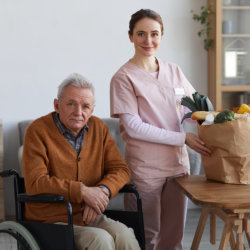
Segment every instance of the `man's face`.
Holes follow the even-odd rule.
[[[76,86],[69,85],[65,89],[63,96],[59,100],[57,99],[54,100],[54,106],[55,110],[59,115],[60,120],[69,131],[75,136],[77,136],[81,129],[86,125],[88,120],[92,114],[94,110],[94,96],[91,89],[87,89],[75,87]]]

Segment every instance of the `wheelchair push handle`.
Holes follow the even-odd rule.
[[[13,169],[8,169],[10,170],[5,170],[1,172],[0,171],[0,176],[3,178],[13,176],[11,175],[19,176],[18,172],[17,171]]]

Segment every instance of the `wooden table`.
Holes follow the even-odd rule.
[[[216,216],[218,216],[225,222],[219,248],[221,250],[226,250],[229,242],[232,249],[244,250],[244,231],[246,234],[249,246],[250,246],[250,218],[247,213],[250,213],[250,185],[245,185],[225,184],[214,181],[207,180],[204,175],[190,175],[188,176],[176,178],[176,182],[184,191],[187,196],[197,205],[202,206],[202,211],[196,231],[191,248],[191,250],[195,250],[198,249],[199,245],[204,229],[208,215],[210,215],[210,242],[215,245],[216,239]],[[235,232],[236,236],[235,238],[233,232]]]

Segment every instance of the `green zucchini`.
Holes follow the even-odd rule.
[[[191,117],[190,113],[192,114],[193,112],[198,111],[214,111],[213,105],[212,104],[208,97],[200,94],[197,92],[196,92],[192,94],[193,100],[192,98],[187,96],[182,98],[181,103],[181,105],[185,106],[192,111],[192,112],[185,114],[182,120],[182,123],[184,119],[189,118]],[[198,121],[200,125],[203,121]]]

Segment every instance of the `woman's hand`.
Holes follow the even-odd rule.
[[[206,147],[204,142],[198,137],[194,134],[190,133],[186,133],[186,138],[185,143],[191,148],[197,152],[201,154],[206,156],[210,156],[212,152],[211,151],[210,149]]]

